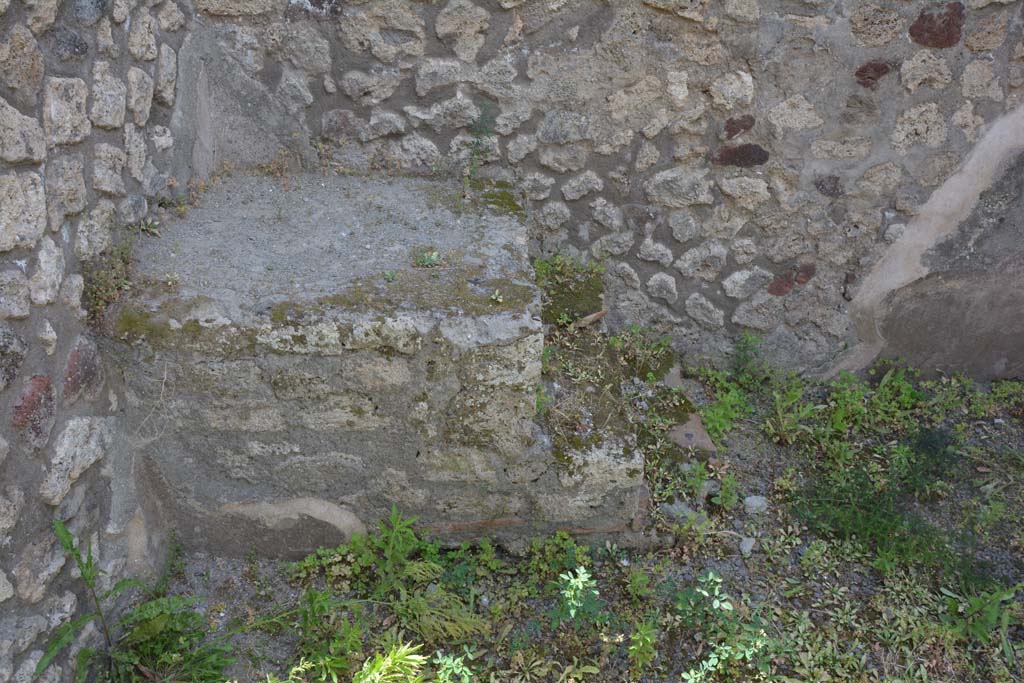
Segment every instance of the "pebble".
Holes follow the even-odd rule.
[[[758,496],[749,496],[744,499],[744,507],[746,514],[751,515],[767,513],[768,505],[768,500],[763,496]]]

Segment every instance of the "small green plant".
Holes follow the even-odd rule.
[[[468,653],[458,657],[438,651],[433,662],[435,666],[436,683],[472,683],[474,676],[472,669],[464,662],[470,654]]]
[[[443,262],[440,253],[436,250],[426,250],[416,254],[414,261],[414,266],[418,268],[433,268],[438,267]]]
[[[552,626],[556,628],[563,624],[568,623],[577,630],[584,626],[600,623],[606,618],[603,612],[596,581],[585,566],[578,566],[575,570],[560,574],[557,584],[560,601],[551,614]]]
[[[387,653],[379,653],[365,662],[363,666],[354,676],[352,683],[420,683],[424,680],[422,671],[427,659],[418,653],[420,646],[405,645],[393,646]]]
[[[82,649],[76,659],[76,680],[86,680],[92,670],[100,677],[115,683],[143,680],[166,681],[193,681],[197,683],[218,683],[223,680],[223,670],[233,661],[228,647],[215,641],[207,642],[202,615],[189,609],[197,600],[181,597],[160,597],[143,602],[128,612],[119,623],[121,635],[115,639],[104,605],[128,590],[145,588],[140,582],[130,579],[120,581],[104,593],[98,593],[98,581],[103,572],[96,565],[91,545],[83,553],[62,521],[54,518],[53,528],[63,550],[73,560],[90,597],[94,611],[72,620],[60,628],[48,645],[35,670],[35,676],[42,674],[59,654],[72,643],[76,635],[91,622],[98,621],[106,649],[100,653],[92,648]]]
[[[805,387],[799,379],[794,377],[787,382],[781,391],[777,390],[772,393],[773,401],[773,409],[762,428],[763,432],[776,443],[786,446],[794,444],[798,439],[811,433],[808,423],[817,408],[812,404],[804,401]]]
[[[362,629],[358,623],[351,623],[341,612],[342,604],[332,599],[329,593],[308,588],[303,595],[298,608],[296,625],[300,635],[298,650],[302,658],[311,665],[313,680],[335,683],[350,676],[361,657],[362,647],[361,643]]]
[[[970,595],[961,596],[946,588],[939,589],[946,599],[946,613],[942,619],[959,638],[970,639],[987,646],[997,641],[1007,662],[1014,660],[1015,652],[1009,638],[1010,627],[1015,623],[1021,623],[1019,609],[1013,602],[1018,592],[1024,591],[1024,582],[1007,588],[988,591],[980,591]]]
[[[160,223],[154,219],[150,218],[145,218],[129,228],[131,231],[157,238],[161,236],[159,230]]]
[[[596,582],[585,567],[578,566],[575,572],[566,572],[559,576],[560,582],[559,589],[565,609],[571,619],[575,619],[578,613],[582,611],[585,605],[599,596]]]
[[[733,474],[729,473],[721,479],[719,491],[712,498],[712,502],[726,511],[731,511],[739,504],[739,486]]]
[[[504,300],[503,296],[500,290],[495,290],[493,294],[492,294],[490,298],[493,303],[498,304],[503,304]]]
[[[652,619],[646,619],[635,623],[631,633],[627,654],[630,665],[630,669],[634,676],[638,676],[646,671],[654,661],[657,653],[655,646],[657,633],[656,622]]]
[[[643,569],[635,567],[628,571],[625,591],[631,597],[633,601],[638,603],[650,597],[654,593],[651,583],[651,578]]]
[[[383,277],[386,283],[391,283],[395,282],[398,278],[398,272],[394,270],[389,270],[384,272]]]

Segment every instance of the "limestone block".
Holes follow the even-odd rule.
[[[157,101],[169,107],[173,106],[176,98],[177,76],[177,56],[174,49],[163,43],[160,47],[155,82],[155,94]]]
[[[144,126],[149,119],[154,92],[154,81],[146,72],[139,68],[134,66],[129,69],[127,76],[127,107],[132,114],[135,125]]]
[[[38,93],[42,85],[45,65],[43,55],[32,32],[21,25],[15,25],[0,43],[0,84],[10,89],[13,93],[13,98],[15,102],[31,106],[35,104]]]
[[[49,505],[57,506],[62,502],[76,480],[94,464],[103,458],[114,437],[114,418],[71,418],[57,438],[54,448],[54,454],[39,490],[39,497]]]
[[[474,61],[486,38],[486,32],[489,27],[490,13],[468,0],[450,0],[437,17],[435,28],[438,37],[452,48],[459,58],[468,62]]]
[[[92,104],[90,115],[93,124],[100,128],[111,129],[118,129],[124,124],[127,89],[123,81],[113,74],[109,63],[104,61],[98,61],[93,64],[92,76],[93,80],[92,93]]]
[[[128,35],[127,47],[129,52],[136,60],[145,61],[154,61],[158,55],[156,36],[157,22],[146,8],[141,8],[133,17]]]
[[[41,177],[34,173],[8,173],[0,176],[0,251],[8,251],[15,248],[32,248],[46,230],[46,200]]]
[[[564,487],[557,462],[532,424],[544,345],[536,290],[526,249],[528,232],[517,216],[462,205],[462,185],[414,179],[296,176],[289,193],[278,193],[274,179],[251,177],[217,185],[187,218],[166,228],[165,239],[143,242],[137,255],[140,282],[158,282],[167,272],[176,272],[178,285],[140,286],[108,313],[106,333],[118,341],[112,353],[134,397],[127,409],[130,426],[162,437],[143,449],[150,482],[167,492],[168,511],[192,544],[242,554],[257,546],[277,555],[301,553],[370,526],[396,504],[431,528],[453,537],[475,526],[517,519],[499,533],[512,538],[556,525],[622,527],[635,515],[639,475],[634,454],[593,464],[593,479]],[[560,511],[540,514],[539,495],[566,502]],[[53,487],[55,499],[68,487]],[[589,500],[596,508],[572,502]]]
[[[36,267],[29,281],[30,296],[33,304],[44,305],[52,303],[56,300],[63,277],[65,261],[63,251],[48,237],[44,237],[38,251]]]
[[[59,78],[51,77],[46,80],[44,91],[43,116],[43,123],[47,136],[49,147],[82,142],[91,132],[91,123],[86,113],[88,90],[83,80],[75,78]]]

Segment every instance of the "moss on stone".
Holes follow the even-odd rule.
[[[586,264],[562,255],[557,255],[549,259],[538,259],[534,264],[537,282],[544,294],[542,318],[545,324],[567,325],[582,318],[602,310],[604,289],[603,276],[603,268],[596,264]]]

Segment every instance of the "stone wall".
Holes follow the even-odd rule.
[[[902,353],[935,367],[969,366],[979,376],[1021,374],[1024,358],[1003,322],[1019,311],[1020,242],[1012,240],[1024,210],[1012,200],[1024,138],[1024,47],[1021,0],[614,0],[195,0],[0,0],[0,408],[5,416],[0,455],[0,679],[26,680],[46,636],[76,609],[73,578],[47,530],[54,512],[82,539],[92,539],[111,578],[147,565],[150,536],[135,496],[131,452],[117,433],[123,397],[88,332],[81,305],[83,266],[110,246],[114,227],[138,222],[158,198],[181,195],[228,164],[286,163],[314,168],[484,175],[511,181],[524,192],[538,250],[575,251],[606,263],[612,323],[642,322],[672,335],[678,349],[694,357],[721,357],[743,329],[760,335],[771,360],[807,373],[862,368],[879,354]],[[983,343],[946,344],[968,326]],[[997,277],[998,268],[1015,269],[1017,281]]]

